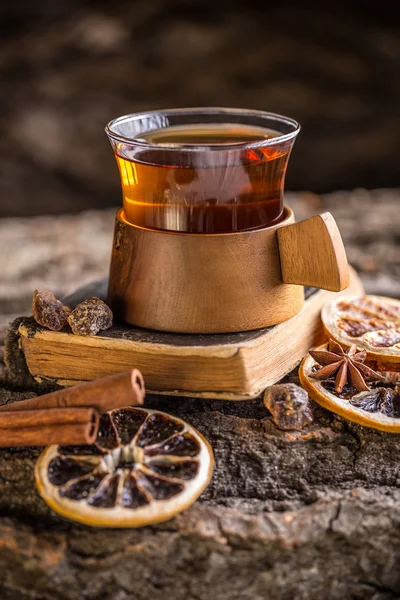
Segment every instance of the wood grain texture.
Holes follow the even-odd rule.
[[[321,342],[324,336],[320,315],[321,307],[334,296],[333,292],[318,290],[307,299],[300,313],[283,323],[261,331],[225,336],[187,336],[187,344],[183,344],[183,336],[177,334],[178,344],[174,343],[175,335],[158,333],[156,338],[149,337],[149,332],[136,329],[134,339],[129,339],[130,327],[117,326],[114,337],[112,329],[103,336],[81,337],[63,332],[53,332],[33,324],[28,318],[19,325],[18,339],[13,345],[19,344],[30,373],[37,381],[54,380],[61,385],[72,385],[80,381],[86,381],[135,367],[142,371],[148,391],[167,394],[220,398],[236,400],[255,397],[294,368],[310,347]],[[349,292],[353,294],[363,294],[363,286],[353,270]]]
[[[91,282],[106,278],[109,268],[116,209],[104,211],[82,212],[76,215],[64,215],[17,219],[0,220],[0,243],[2,260],[0,296],[0,337],[1,328],[20,315],[29,315],[33,289],[49,289],[60,299]],[[327,210],[333,214],[341,232],[349,262],[355,267],[368,293],[400,298],[400,257],[398,235],[400,227],[400,190],[390,189],[370,190],[359,189],[352,191],[344,191],[321,195],[308,192],[285,193],[285,202],[294,210],[297,222]],[[89,288],[84,299],[94,294]],[[107,286],[102,299],[106,301],[107,291]]]
[[[346,254],[342,239],[336,223],[331,214],[326,212],[295,224],[280,228],[277,232],[281,262],[282,278],[286,283],[312,286],[337,292],[346,288],[349,283],[349,272]]]
[[[263,229],[229,234],[190,234],[149,230],[126,223],[121,209],[117,215],[111,264],[108,302],[116,316],[125,322],[145,328],[180,333],[198,333],[203,334],[247,331],[276,324],[286,320],[299,312],[303,303],[303,288],[282,283],[280,263],[276,231],[281,227],[294,222],[293,211],[286,207],[286,218],[276,226]]]

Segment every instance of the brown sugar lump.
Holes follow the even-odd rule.
[[[272,418],[277,427],[284,430],[299,430],[308,425],[313,421],[313,417],[307,392],[298,386],[292,383],[274,385],[267,389],[264,396],[264,403],[267,409],[271,412]]]
[[[32,313],[35,320],[38,324],[54,331],[60,331],[67,323],[67,319],[71,311],[69,307],[65,306],[62,302],[57,299],[52,292],[35,290],[33,295],[32,304]]]
[[[113,314],[110,308],[103,301],[98,298],[93,296],[77,305],[68,317],[68,323],[75,335],[88,336],[94,336],[100,331],[108,329],[112,326],[113,318]]]

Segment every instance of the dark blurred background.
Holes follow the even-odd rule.
[[[139,110],[172,107],[212,105],[256,108],[282,113],[300,120],[303,128],[294,150],[288,172],[287,189],[323,192],[339,189],[389,187],[400,186],[400,23],[399,2],[364,2],[360,1],[260,3],[208,0],[195,1],[133,0],[113,2],[82,0],[36,0],[30,1],[2,0],[0,7],[1,29],[0,58],[1,87],[0,188],[0,216],[70,212],[120,203],[119,175],[103,127],[113,117]]]

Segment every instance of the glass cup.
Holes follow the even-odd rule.
[[[106,126],[106,132],[111,143],[119,168],[122,187],[124,215],[127,222],[143,228],[201,234],[230,233],[268,227],[281,222],[284,216],[283,209],[284,180],[289,157],[296,137],[300,129],[299,124],[292,119],[271,113],[251,110],[216,108],[192,108],[154,111],[123,116],[113,120]]]

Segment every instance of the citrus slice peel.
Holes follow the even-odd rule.
[[[35,475],[39,492],[50,507],[63,516],[91,526],[106,527],[139,527],[169,519],[190,506],[203,491],[211,479],[213,464],[213,455],[211,447],[201,434],[182,420],[158,411],[133,407],[109,412],[102,416],[98,438],[93,446],[49,446],[40,457],[36,466]]]
[[[325,408],[349,420],[357,423],[361,425],[392,433],[400,433],[400,418],[389,416],[378,410],[371,412],[356,405],[361,404],[360,400],[369,394],[372,395],[377,391],[384,388],[394,393],[395,385],[387,381],[386,377],[382,373],[382,381],[372,383],[370,392],[359,392],[350,386],[346,386],[340,393],[335,390],[335,384],[334,380],[319,380],[313,376],[319,370],[319,365],[315,359],[309,354],[303,360],[299,368],[299,376],[301,384],[312,399]],[[328,348],[328,344],[326,344],[315,349],[317,352]],[[399,411],[400,409],[400,397],[399,399]]]
[[[358,297],[347,296],[336,298],[329,302],[323,307],[321,315],[324,328],[327,335],[346,347],[356,344],[359,349],[367,351],[367,359],[373,367],[383,370],[391,370],[396,371],[400,370],[400,301],[392,298],[371,295]]]

